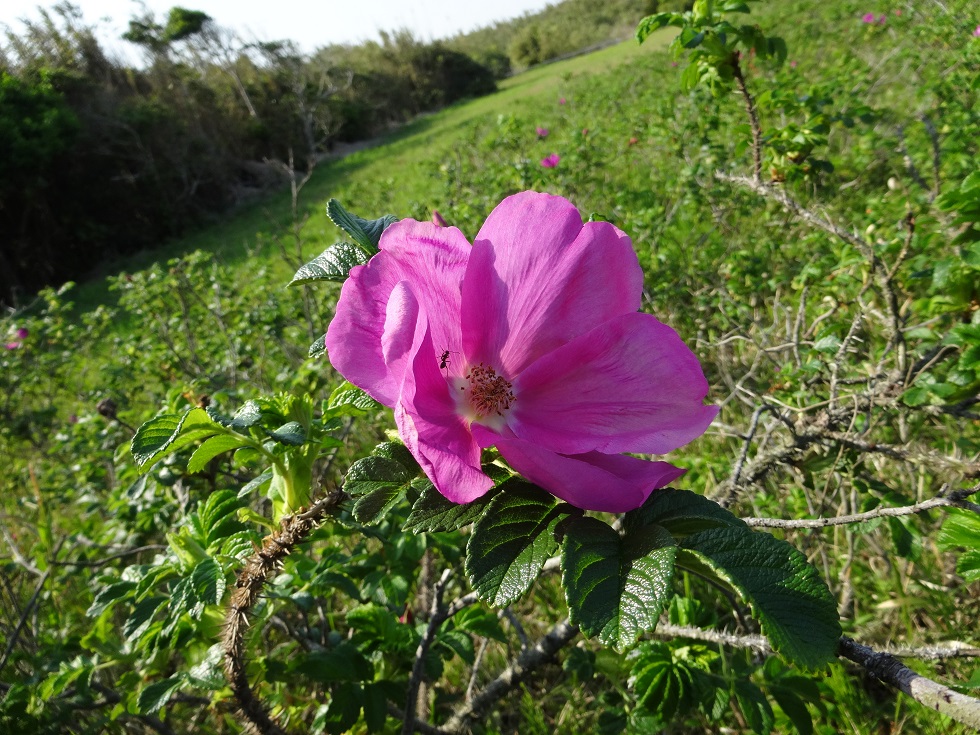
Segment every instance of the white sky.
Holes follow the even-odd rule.
[[[221,26],[233,28],[246,37],[265,41],[294,40],[307,52],[331,43],[355,43],[370,39],[378,40],[378,31],[408,28],[425,41],[444,38],[501,20],[517,17],[527,11],[537,11],[548,5],[550,0],[495,0],[489,3],[470,0],[268,0],[262,3],[251,0],[145,0],[145,5],[162,21],[171,7],[178,6],[205,12]],[[86,24],[97,25],[103,30],[98,37],[114,50],[131,49],[127,56],[135,51],[130,43],[115,40],[127,29],[129,19],[142,13],[137,0],[74,0],[73,4],[81,8]],[[57,0],[0,0],[0,23],[9,26],[17,33],[20,18],[38,19],[38,6],[51,8]]]

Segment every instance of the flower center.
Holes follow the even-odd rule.
[[[470,405],[475,414],[477,420],[504,416],[503,411],[508,410],[516,399],[511,383],[503,377],[498,375],[493,367],[481,363],[473,367],[463,376],[468,382],[469,391],[468,396]],[[465,391],[467,386],[463,385],[460,389]]]

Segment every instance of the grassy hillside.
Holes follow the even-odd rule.
[[[362,217],[443,217],[472,239],[489,212],[507,195],[529,188],[567,196],[586,217],[609,220],[630,235],[645,273],[643,308],[674,328],[701,360],[719,416],[706,435],[669,456],[688,471],[674,486],[706,496],[801,551],[829,587],[846,635],[875,648],[904,647],[906,665],[975,696],[978,604],[975,542],[980,446],[980,273],[974,176],[980,155],[979,48],[969,2],[913,3],[890,7],[807,0],[754,4],[750,21],[784,38],[789,52],[783,65],[746,51],[737,59],[764,133],[760,181],[753,181],[752,123],[739,92],[685,87],[691,56],[667,53],[672,30],[506,79],[498,93],[420,118],[369,148],[322,162],[297,194],[261,199],[162,250],[111,265],[105,278],[44,294],[30,310],[0,320],[0,524],[5,544],[0,551],[0,728],[18,732],[236,732],[241,729],[220,666],[221,617],[241,562],[265,534],[273,508],[259,450],[220,455],[190,473],[191,443],[141,474],[128,449],[135,428],[155,415],[207,405],[228,416],[253,399],[283,426],[307,394],[319,420],[338,408],[324,401],[341,382],[324,358],[307,358],[332,316],[339,288],[335,283],[285,288],[295,269],[346,236],[324,214],[331,197]],[[900,695],[845,661],[813,673],[738,640],[761,631],[757,609],[687,572],[678,575],[660,626],[634,653],[619,653],[581,635],[486,712],[473,731],[491,733],[672,732],[960,733],[968,728]],[[411,505],[402,499],[370,526],[347,505],[289,555],[254,610],[247,676],[259,698],[291,732],[399,732],[416,651],[441,569],[459,598],[470,588],[460,568],[469,530],[418,534],[401,530]],[[568,615],[561,579],[547,575],[503,613],[479,602],[446,626],[434,645],[415,713],[433,726],[443,725],[523,650]],[[390,437],[392,413],[371,406],[335,416],[312,474],[319,488],[340,486],[350,464]],[[724,643],[692,633],[691,628],[734,635]]]

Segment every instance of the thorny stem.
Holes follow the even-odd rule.
[[[245,657],[245,636],[250,626],[249,613],[258,600],[265,584],[281,567],[282,562],[294,547],[303,541],[319,523],[330,509],[336,506],[345,496],[341,490],[333,490],[305,511],[283,519],[277,531],[265,537],[261,548],[248,558],[236,581],[226,615],[223,640],[225,673],[246,723],[247,732],[263,735],[285,735],[257,698],[248,682]]]
[[[732,63],[733,73],[736,84],[745,101],[746,110],[750,120],[752,135],[752,144],[754,179],[757,183],[761,183],[762,169],[762,131],[754,99],[748,89],[740,64],[740,54],[735,51]]]

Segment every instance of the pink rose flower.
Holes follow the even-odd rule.
[[[644,275],[628,236],[607,222],[583,223],[579,212],[564,198],[526,191],[505,199],[490,215],[471,246],[459,230],[405,219],[390,226],[380,240],[380,252],[365,265],[353,268],[324,340],[331,362],[344,377],[393,410],[400,437],[439,492],[452,502],[467,503],[485,494],[494,482],[481,471],[481,450],[493,446],[518,473],[578,508],[619,513],[640,507],[654,489],[666,486],[685,471],[666,462],[637,459],[624,453],[664,454],[702,435],[717,413],[717,407],[702,405],[708,386],[698,361],[676,333],[649,314],[639,313]]]
[[[5,349],[9,350],[13,350],[17,349],[21,346],[20,342],[15,341],[13,342],[9,342],[4,344]]]
[[[536,133],[539,139],[545,139],[549,134],[549,129],[541,127],[536,127]]]
[[[864,23],[870,24],[875,22],[875,17],[874,13],[867,13],[861,18]]]
[[[555,168],[560,161],[560,155],[553,153],[541,160],[540,165],[546,168]]]
[[[22,340],[26,339],[29,335],[29,329],[22,327],[16,330],[17,339]]]

